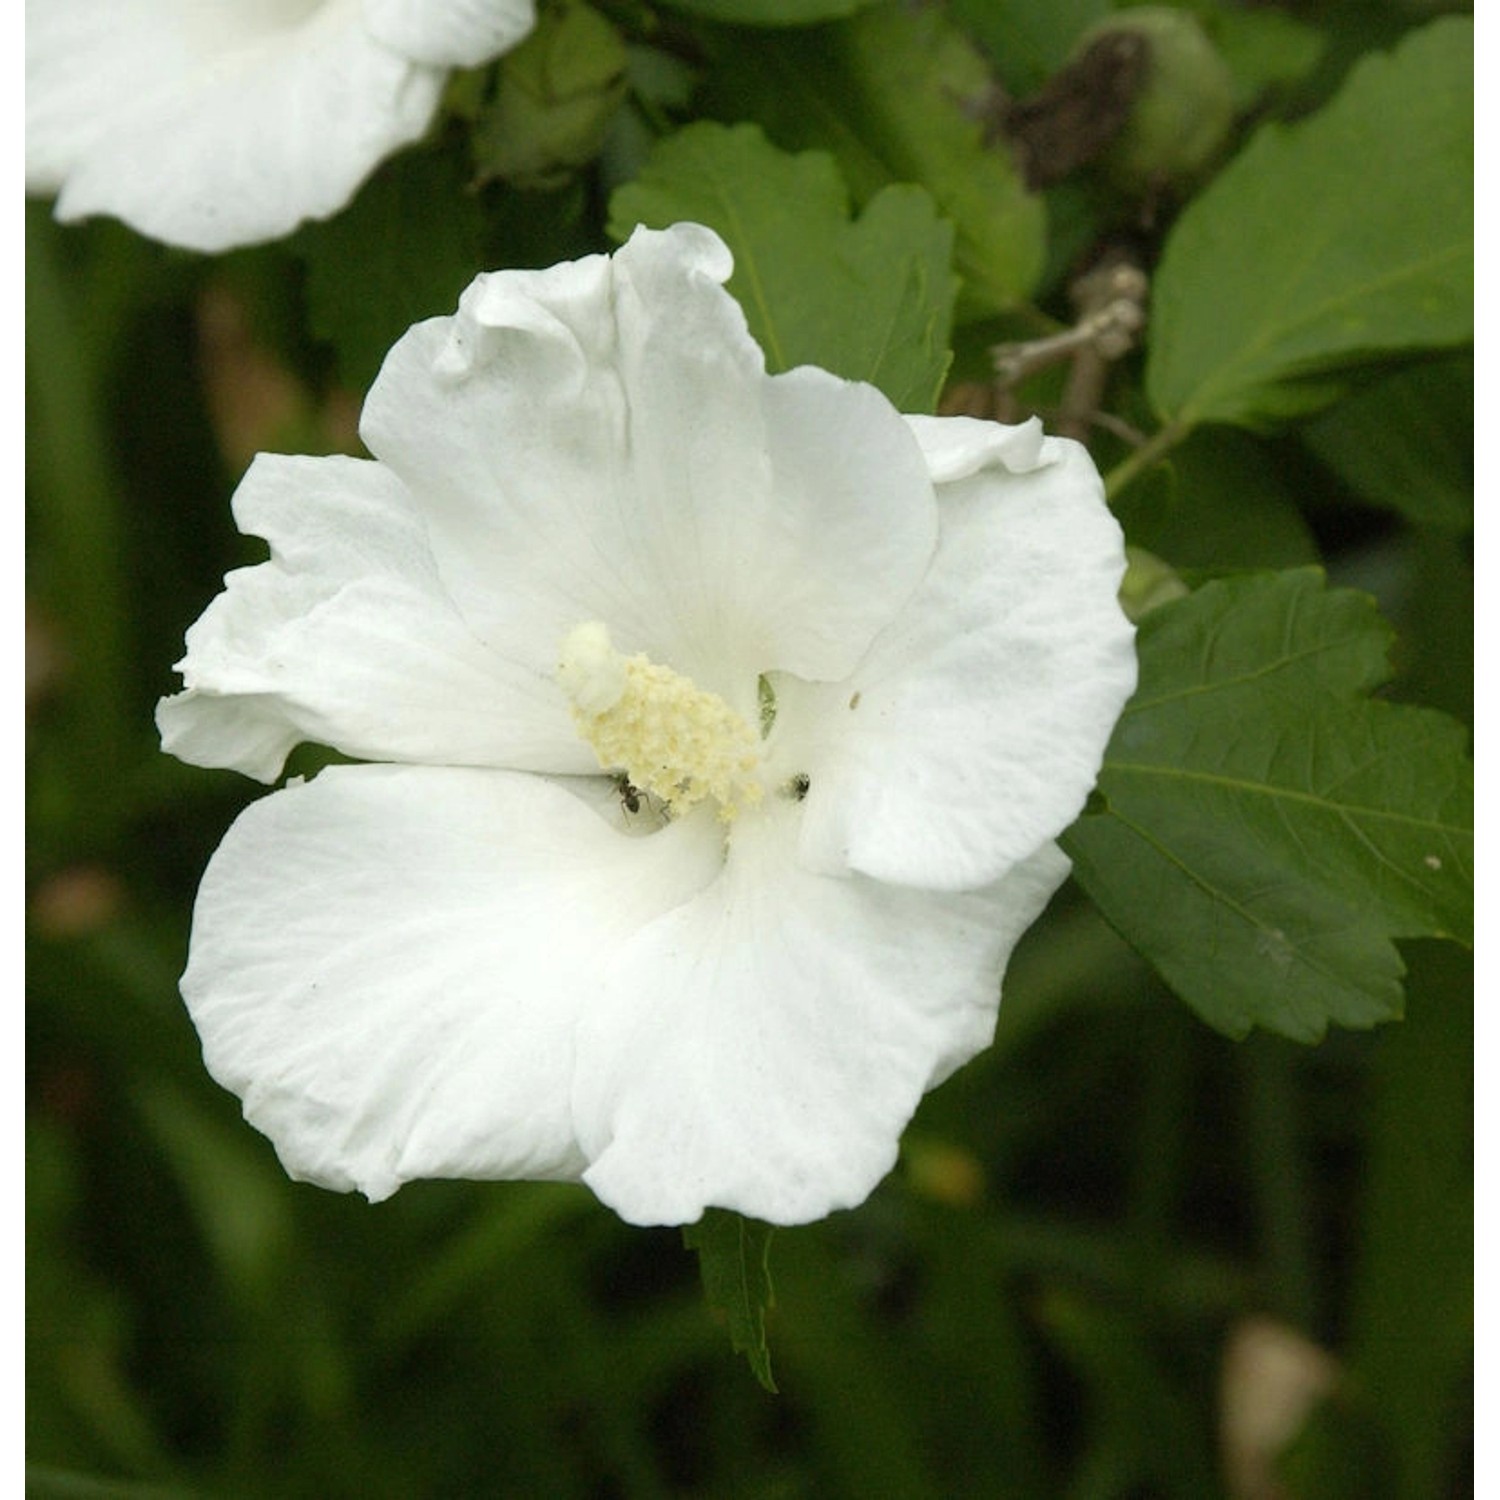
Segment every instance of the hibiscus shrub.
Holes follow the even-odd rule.
[[[64,0],[29,7],[27,39],[28,1494],[61,1495],[851,1495],[1433,1497],[1472,1490],[1472,22],[1443,5],[794,0],[407,0],[113,9]]]

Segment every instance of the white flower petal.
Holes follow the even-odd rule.
[[[157,714],[165,748],[190,763],[230,767],[269,782],[279,775],[288,750],[305,738],[359,758],[596,773],[597,761],[578,737],[550,671],[539,675],[506,662],[482,645],[442,588],[408,492],[394,474],[367,460],[259,455],[242,482],[233,502],[240,529],[270,540],[272,560],[231,574],[222,593],[188,633],[186,657],[178,664],[188,691],[163,702]]]
[[[854,870],[882,879],[941,889],[966,888],[993,880],[1073,822],[1092,788],[1114,723],[1135,685],[1133,631],[1116,602],[1124,565],[1122,536],[1104,503],[1098,476],[1082,447],[1070,442],[959,419],[951,430],[931,420],[916,424],[935,474],[956,476],[939,487],[942,532],[934,565],[912,602],[846,682],[833,688],[779,680],[778,758],[810,777],[801,852],[811,869]]]
[[[877,392],[809,369],[769,379],[737,305],[721,287],[732,263],[718,237],[697,225],[638,232],[610,261],[598,256],[543,272],[502,272],[479,278],[464,295],[457,317],[420,324],[393,349],[366,404],[361,432],[372,452],[401,475],[421,501],[442,575],[486,639],[515,659],[549,651],[581,620],[602,619],[622,652],[641,650],[726,697],[743,713],[758,674],[775,665],[811,677],[841,677],[909,595],[929,559],[937,522],[925,465],[908,428]],[[552,612],[551,641],[535,626]]]
[[[535,22],[534,0],[363,0],[363,10],[370,32],[394,51],[411,60],[441,67],[475,67],[510,49],[528,34]]]
[[[894,1163],[901,1132],[923,1093],[991,1040],[1002,972],[1012,947],[1067,873],[1067,860],[1049,845],[991,889],[954,895],[895,888],[860,879],[831,879],[796,870],[790,859],[796,813],[783,807],[774,816],[736,823],[725,873],[692,901],[645,927],[615,961],[607,988],[579,1019],[576,1105],[578,1139],[591,1160],[583,1180],[628,1222],[687,1223],[715,1205],[781,1225],[808,1221],[862,1201]]]
[[[1002,469],[1012,474],[1024,474],[1056,460],[1046,454],[1047,445],[1040,419],[1034,417],[1016,426],[963,416],[943,417],[908,415],[905,419],[923,451],[934,483],[946,484],[972,476],[988,468]]]
[[[712,820],[687,820],[646,839],[623,836],[581,800],[542,778],[493,771],[341,766],[254,803],[236,822],[210,864],[195,909],[190,962],[181,984],[214,1078],[243,1098],[246,1119],[270,1137],[291,1176],[380,1199],[413,1177],[574,1178],[584,1165],[569,1115],[575,1024],[611,954],[627,935],[700,890],[720,869],[722,844]]]
[[[34,188],[61,187],[56,213],[65,221],[106,212],[165,242],[211,252],[283,236],[305,219],[326,217],[341,208],[380,160],[425,132],[441,93],[444,71],[403,57],[369,34],[357,0],[332,0],[325,4],[202,5],[161,0],[129,0],[119,7],[100,0],[28,5],[28,184]]]
[[[30,192],[55,192],[84,154],[108,127],[110,101],[125,100],[171,87],[195,66],[200,48],[194,46],[194,32],[173,0],[27,0],[25,15],[26,77],[26,187]]]

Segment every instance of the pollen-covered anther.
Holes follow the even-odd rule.
[[[598,621],[576,625],[563,642],[557,677],[570,702],[577,730],[594,750],[602,769],[623,772],[632,786],[652,794],[679,814],[708,797],[717,803],[721,820],[729,821],[761,800],[764,791],[757,775],[760,760],[758,738],[744,719],[716,694],[698,688],[692,680],[640,654],[626,657],[614,649],[607,627]]]

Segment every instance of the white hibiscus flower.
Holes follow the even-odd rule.
[[[518,43],[534,24],[534,0],[26,0],[27,191],[58,194],[57,215],[66,221],[107,213],[166,243],[211,252],[277,238],[307,219],[324,218],[340,210],[381,160],[422,135],[432,120],[449,68],[482,64]]]
[[[374,764],[335,767],[251,805],[217,850],[199,893],[183,990],[215,1078],[234,1091],[294,1176],[379,1199],[414,1177],[581,1179],[630,1222],[687,1223],[712,1204],[784,1224],[860,1203],[895,1161],[898,1139],[921,1095],[990,1042],[1007,954],[1067,872],[1053,839],[1080,811],[1135,675],[1132,632],[1116,602],[1124,548],[1085,450],[1028,426],[900,416],[877,391],[810,367],[771,377],[724,282],[732,261],[708,229],[639,230],[614,257],[478,277],[453,316],[418,324],[392,350],[365,406],[361,433],[376,459],[259,457],[234,498],[239,526],[270,540],[271,561],[237,572],[188,636],[183,691],[158,710],[165,746],[184,759],[274,780],[293,744],[310,738]]]

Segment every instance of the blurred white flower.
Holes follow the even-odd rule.
[[[1053,838],[1079,814],[1135,675],[1132,632],[1116,601],[1125,554],[1085,450],[1031,426],[900,416],[877,391],[810,367],[771,377],[724,282],[729,252],[706,228],[634,235],[616,256],[477,278],[453,316],[418,324],[394,347],[366,403],[361,432],[375,459],[258,457],[234,498],[240,528],[270,540],[271,560],[236,573],[188,636],[183,691],[158,709],[165,747],[186,760],[275,779],[291,746],[307,738],[376,764],[333,767],[251,805],[214,855],[199,894],[183,990],[216,1079],[237,1093],[294,1176],[379,1199],[414,1177],[580,1178],[630,1222],[686,1223],[712,1204],[786,1224],[859,1203],[889,1169],[919,1097],[991,1040],[1007,955],[1067,872]]]
[[[213,252],[281,237],[307,219],[325,218],[342,208],[377,164],[428,129],[450,68],[478,65],[516,45],[534,24],[534,0],[26,0],[27,191],[58,194],[57,215],[66,221],[107,213],[166,243]]]

